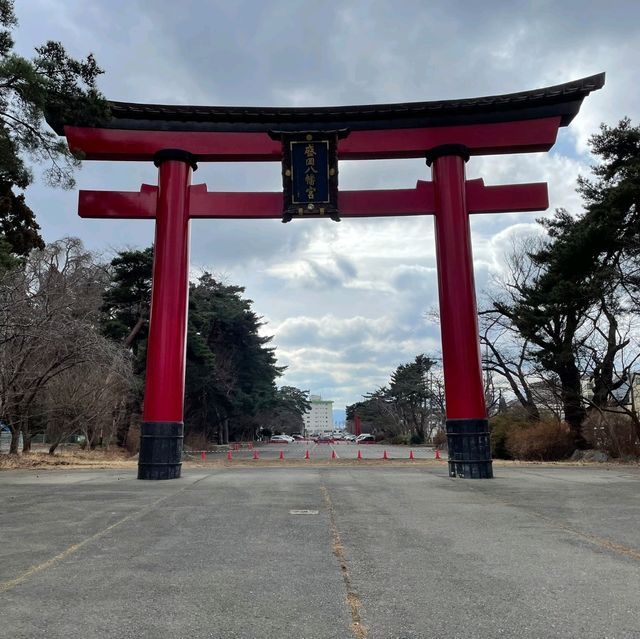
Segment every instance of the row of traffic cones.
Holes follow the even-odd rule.
[[[435,460],[441,460],[442,458],[439,449],[435,449]],[[253,449],[253,459],[258,461],[259,457],[258,450]],[[233,461],[233,455],[231,449],[227,453],[227,461]],[[382,460],[389,460],[386,448],[383,452]],[[304,459],[309,461],[310,457],[309,449],[306,449]],[[363,459],[361,450],[358,448],[357,455],[357,459],[361,460]],[[284,460],[285,458],[283,450],[280,450],[279,460]],[[206,458],[205,451],[201,451],[201,460],[205,462]],[[337,457],[336,451],[332,449],[331,459],[336,459]],[[412,449],[409,454],[409,460],[414,460],[415,458]]]

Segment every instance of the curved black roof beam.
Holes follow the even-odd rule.
[[[584,97],[604,86],[605,74],[601,73],[562,84],[523,92],[474,98],[424,102],[324,107],[246,107],[162,105],[109,101],[110,117],[92,128],[159,131],[240,132],[302,131],[347,129],[354,131],[434,127],[496,123],[553,117],[560,117],[560,126],[567,126],[578,112]],[[59,135],[64,135],[64,126],[84,125],[51,112],[47,116],[48,123]]]

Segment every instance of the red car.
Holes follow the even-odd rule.
[[[334,437],[330,436],[326,436],[322,435],[324,436],[320,436],[315,439],[315,442],[319,444],[322,443],[331,444],[335,443]]]

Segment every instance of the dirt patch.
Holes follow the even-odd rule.
[[[0,455],[0,470],[31,469],[68,469],[91,468],[101,469],[118,468],[137,468],[137,460],[131,457],[125,452],[119,450],[107,451],[62,451],[51,456],[46,452],[32,452],[20,455],[10,455],[6,454]]]

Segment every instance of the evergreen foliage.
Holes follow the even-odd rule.
[[[185,401],[185,423],[191,429],[206,432],[216,425],[231,423],[231,430],[246,434],[254,432],[259,426],[254,419],[258,412],[272,406],[276,393],[275,379],[285,370],[276,364],[275,349],[269,345],[272,337],[260,335],[261,319],[251,308],[252,302],[243,298],[244,288],[220,283],[208,273],[204,273],[190,288],[188,337],[187,346],[187,377]]]
[[[585,204],[585,214],[575,217],[564,210],[558,210],[552,220],[540,222],[547,228],[549,238],[544,247],[529,257],[542,268],[534,280],[519,287],[507,302],[495,302],[495,309],[511,320],[523,337],[534,345],[533,355],[544,368],[556,374],[560,380],[565,419],[570,426],[575,445],[579,448],[586,446],[581,430],[587,411],[582,397],[581,372],[578,362],[579,355],[589,338],[589,330],[582,330],[590,309],[597,308],[609,321],[611,327],[615,329],[616,313],[622,312],[621,300],[625,292],[632,293],[638,289],[638,257],[640,182],[640,129],[625,118],[614,128],[602,125],[599,133],[590,138],[591,149],[602,161],[592,169],[595,180],[579,178],[579,189]],[[615,355],[621,348],[621,344],[611,343],[604,358],[597,364],[595,373],[604,389],[603,401],[613,388],[612,378]]]
[[[262,424],[271,424],[275,427],[299,425],[302,413],[308,409],[308,393],[291,387],[276,388],[275,382],[285,368],[277,366],[275,350],[270,344],[272,337],[260,335],[261,319],[252,309],[252,301],[243,297],[244,288],[219,282],[210,273],[204,273],[197,282],[190,285],[186,364],[185,421],[186,432],[203,434],[210,440],[217,436],[221,442],[230,438],[252,437]],[[153,248],[142,250],[122,251],[111,261],[111,281],[104,293],[102,311],[102,330],[105,335],[122,342],[133,350],[135,361],[135,369],[142,383],[144,376],[152,278]]]
[[[346,407],[346,416],[348,421],[353,421],[357,414],[361,419],[363,431],[374,433],[384,433],[390,436],[411,433],[411,442],[416,443],[423,443],[432,436],[433,432],[442,420],[442,397],[439,391],[442,386],[433,380],[431,376],[435,361],[424,354],[420,354],[411,362],[399,365],[392,374],[388,385],[366,395],[364,401],[353,404]]]
[[[153,247],[142,250],[123,250],[110,263],[110,280],[103,298],[102,315],[102,331],[106,336],[124,343],[132,349],[135,359],[137,372],[143,372],[145,367],[146,343],[148,332],[148,321],[150,308],[153,260]]]
[[[34,179],[26,158],[46,164],[45,179],[50,185],[71,188],[75,185],[73,175],[80,162],[67,148],[66,142],[49,129],[44,120],[45,111],[63,115],[72,113],[76,122],[89,124],[101,120],[107,113],[107,104],[96,88],[96,79],[102,72],[92,55],[83,60],[76,60],[68,55],[61,43],[50,41],[36,49],[33,59],[28,59],[15,53],[11,31],[17,24],[12,0],[0,0],[0,232],[15,254],[25,257],[32,248],[43,249],[44,245],[33,213],[26,204],[23,195],[14,195],[14,188],[25,189]]]

